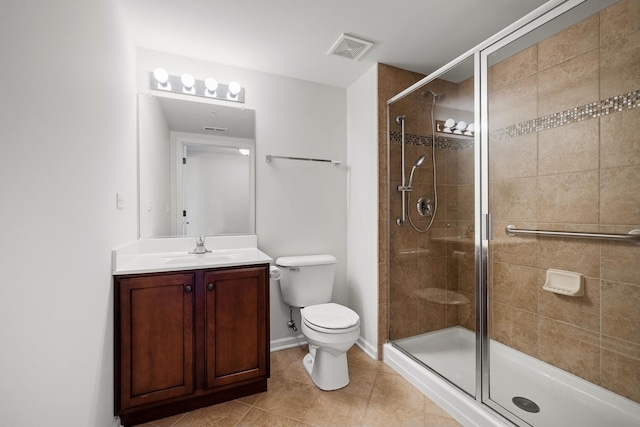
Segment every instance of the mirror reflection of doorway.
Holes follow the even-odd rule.
[[[246,233],[250,226],[252,213],[248,210],[237,209],[229,211],[228,206],[243,206],[242,202],[250,197],[251,191],[250,157],[240,153],[238,148],[213,144],[204,141],[196,143],[181,143],[183,155],[181,168],[182,184],[178,187],[181,192],[182,206],[177,219],[185,236],[231,234]]]

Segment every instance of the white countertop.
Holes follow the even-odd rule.
[[[113,250],[112,255],[112,275],[174,271],[270,263],[272,259],[257,248],[257,235],[239,235],[237,236],[214,236],[206,238],[204,246],[212,252],[204,254],[189,254],[188,252],[194,249],[196,242],[194,237],[185,238],[181,237],[139,240]]]

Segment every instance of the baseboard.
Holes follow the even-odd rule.
[[[122,427],[120,420],[121,419],[117,416],[115,416],[113,422],[112,427]]]
[[[362,351],[370,357],[375,360],[378,360],[378,355],[377,346],[374,346],[360,336],[357,341],[356,344]]]
[[[273,352],[287,349],[302,346],[308,344],[303,334],[301,334],[295,337],[288,337],[280,339],[270,341],[270,351]]]

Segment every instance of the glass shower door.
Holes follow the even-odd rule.
[[[389,238],[389,338],[396,347],[470,395],[476,396],[475,229],[474,167],[475,115],[474,66],[473,57],[468,57],[448,71],[388,105],[389,127],[389,208],[390,227]]]
[[[640,248],[621,237],[640,226],[640,73],[639,0],[619,1],[587,1],[536,28],[484,53],[488,71],[486,80],[488,137],[488,210],[492,216],[493,239],[489,241],[487,273],[489,348],[488,404],[508,418],[537,426],[580,426],[629,425],[639,418],[624,418],[624,412],[638,417],[640,408]]]

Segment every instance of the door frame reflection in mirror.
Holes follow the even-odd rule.
[[[178,236],[183,236],[182,219],[178,219],[178,213],[182,214],[182,201],[178,201],[178,189],[183,185],[183,178],[179,172],[182,161],[182,145],[198,146],[220,151],[244,148],[249,150],[248,199],[235,206],[249,217],[246,230],[224,231],[220,218],[216,219],[218,232],[212,231],[212,226],[203,231],[205,235],[235,234],[255,234],[255,110],[228,106],[205,100],[195,100],[171,94],[152,91],[138,95],[138,239]],[[223,206],[231,206],[228,199],[213,197],[209,202]],[[203,127],[226,128],[226,132],[205,131]],[[226,186],[232,187],[233,183],[225,179]]]
[[[172,204],[176,207],[173,212],[172,235],[188,236],[234,234],[255,234],[255,203],[249,203],[248,209],[220,210],[220,204],[228,203],[244,194],[247,200],[255,200],[255,140],[209,137],[212,139],[196,138],[177,132],[172,139],[174,158],[172,172],[175,176],[176,187],[172,185]],[[198,171],[207,175],[218,196],[216,200],[198,200],[194,202],[201,206],[199,217],[206,212],[216,212],[204,227],[194,224],[199,219],[192,214],[186,195],[190,194],[199,196],[206,199],[211,190],[203,187],[187,189],[187,182],[194,183],[194,178],[186,176],[190,166],[195,158],[188,159],[188,151],[202,154],[210,163],[206,170],[201,163]],[[248,170],[246,176],[240,176],[244,171],[232,167],[224,168],[232,163],[241,164],[245,163]],[[246,228],[240,230],[236,224],[244,219]],[[240,149],[250,150],[248,155],[240,154]],[[221,173],[235,173],[235,176],[220,176]],[[183,210],[187,213],[186,217],[182,214]]]

